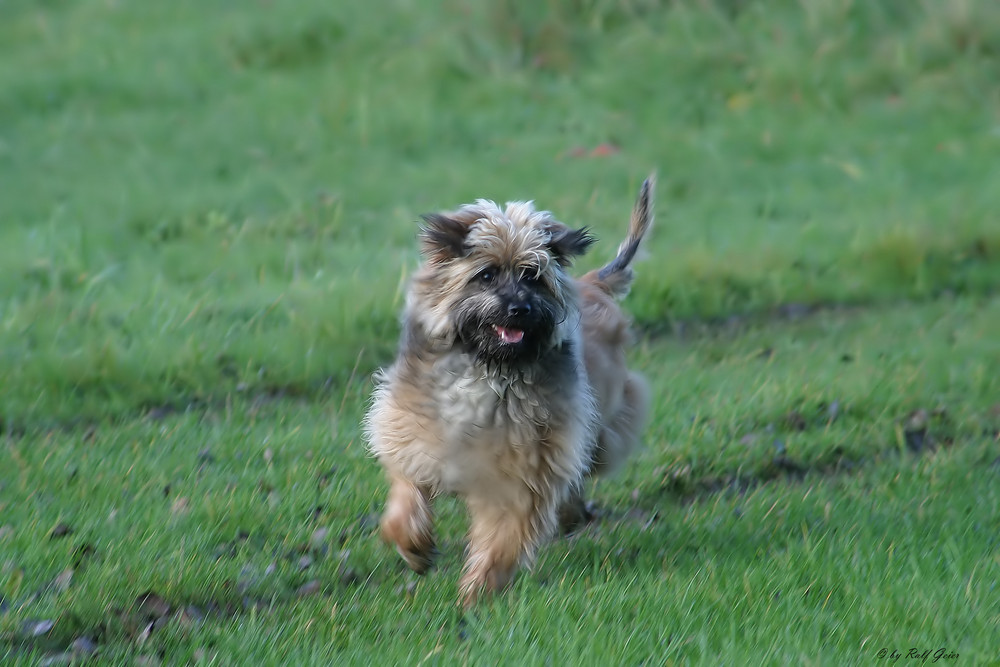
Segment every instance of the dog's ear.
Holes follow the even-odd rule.
[[[468,249],[464,244],[470,228],[467,224],[448,216],[440,214],[426,214],[421,217],[425,223],[420,232],[421,250],[429,260],[440,262],[463,257],[468,254]]]
[[[553,256],[561,266],[571,265],[573,257],[583,255],[596,240],[590,233],[588,228],[572,229],[561,225],[550,230],[550,238],[547,244]]]

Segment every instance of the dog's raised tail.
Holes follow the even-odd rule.
[[[631,267],[643,238],[653,223],[654,215],[653,207],[655,184],[655,174],[651,174],[643,183],[631,214],[627,237],[620,245],[616,256],[613,260],[599,270],[588,273],[584,279],[595,283],[607,290],[614,297],[621,298],[627,295],[634,279],[634,273]]]

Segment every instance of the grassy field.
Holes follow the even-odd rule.
[[[931,662],[1000,663],[1000,4],[986,0],[630,0],[297,2],[3,0],[0,17],[0,663],[55,664],[91,660],[123,664],[450,664],[843,664]],[[577,535],[553,542],[507,594],[464,615],[456,603],[465,518],[457,502],[441,502],[442,560],[426,577],[411,575],[374,533],[386,485],[359,437],[372,371],[392,358],[403,289],[417,261],[415,233],[419,214],[472,200],[532,198],[568,223],[590,225],[601,240],[579,269],[604,263],[621,239],[635,190],[653,168],[660,180],[657,224],[628,304],[639,334],[631,359],[650,379],[656,397],[644,448],[621,474],[592,487],[597,518]]]

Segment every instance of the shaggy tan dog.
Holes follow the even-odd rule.
[[[624,348],[629,339],[628,322],[614,299],[627,295],[633,276],[630,265],[652,220],[653,177],[644,182],[632,213],[627,237],[612,262],[575,280],[565,272],[573,257],[583,254],[594,240],[585,229],[572,229],[527,202],[510,202],[503,208],[483,199],[450,213],[426,216],[420,239],[425,260],[408,289],[398,359],[381,374],[365,424],[370,449],[387,471],[391,489],[381,523],[383,539],[394,544],[411,569],[422,573],[430,567],[435,550],[431,502],[438,493],[456,494],[466,502],[470,518],[467,557],[460,586],[463,603],[470,606],[484,593],[505,588],[520,565],[530,565],[540,545],[555,532],[561,517],[570,522],[581,513],[580,485],[587,475],[606,472],[620,464],[634,447],[645,420],[649,396],[643,379],[626,367]]]

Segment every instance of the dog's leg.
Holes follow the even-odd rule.
[[[578,488],[571,492],[569,496],[559,507],[559,530],[562,535],[567,536],[572,534],[581,529],[594,519],[594,513],[584,497],[582,489]]]
[[[512,582],[519,566],[532,564],[540,544],[552,534],[557,524],[557,513],[554,499],[542,498],[525,489],[514,502],[498,503],[495,497],[466,497],[470,518],[468,554],[460,584],[461,595],[466,608],[473,606],[481,596],[503,590]]]
[[[591,466],[591,474],[605,475],[613,472],[621,466],[638,444],[640,434],[646,420],[649,402],[649,390],[644,378],[630,371],[623,388],[623,396],[618,410],[615,414],[607,416],[607,420],[599,432],[597,446]]]
[[[519,564],[532,561],[540,536],[539,531],[532,518],[532,502],[528,497],[514,506],[498,505],[491,498],[467,498],[470,515],[470,527],[468,553],[460,585],[463,602],[467,608],[475,604],[482,595],[501,591],[512,582]]]
[[[409,567],[419,574],[423,574],[431,567],[435,553],[435,546],[429,489],[418,486],[400,475],[391,475],[390,480],[391,485],[389,495],[381,521],[382,538],[387,542],[394,545]]]

